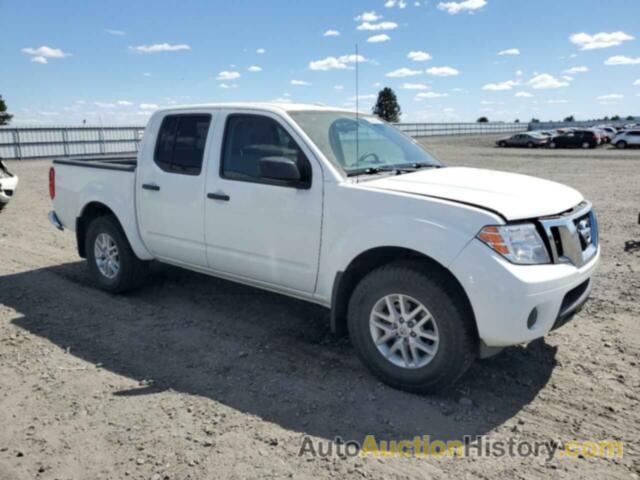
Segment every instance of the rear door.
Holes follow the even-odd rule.
[[[206,267],[206,251],[204,241],[205,162],[209,149],[207,140],[212,130],[213,116],[209,111],[162,115],[152,121],[150,138],[156,138],[155,145],[145,145],[137,170],[137,191],[138,221],[141,235],[147,247],[157,258],[181,264]]]
[[[249,112],[231,112],[221,115],[216,144],[220,144],[218,168],[210,168],[207,187],[208,199],[205,208],[205,227],[208,261],[211,269],[232,274],[248,280],[306,293],[314,292],[320,248],[323,184],[322,171],[319,164],[308,148],[286,122],[275,114]],[[261,178],[259,164],[261,157],[286,157],[296,162],[301,173],[301,181],[287,184]]]

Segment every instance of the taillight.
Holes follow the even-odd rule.
[[[50,198],[53,200],[55,197],[55,171],[54,167],[51,167],[49,171],[49,190]]]

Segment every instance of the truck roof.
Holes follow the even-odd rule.
[[[305,104],[278,102],[234,102],[232,103],[210,103],[175,106],[157,109],[157,112],[168,112],[199,109],[247,109],[265,111],[277,113],[297,111],[338,111],[352,113],[356,111],[340,108],[317,104]]]

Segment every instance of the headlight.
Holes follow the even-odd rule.
[[[546,248],[536,228],[533,224],[514,224],[516,225],[496,226],[489,226],[485,227],[478,233],[477,238],[494,250],[515,264],[524,264],[528,265],[550,263],[550,259]]]

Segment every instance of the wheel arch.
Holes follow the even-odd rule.
[[[464,307],[471,316],[474,332],[478,339],[477,327],[473,310],[471,303],[462,285],[451,271],[434,259],[418,251],[403,247],[386,246],[372,248],[360,253],[350,262],[345,270],[337,272],[334,280],[331,299],[331,330],[335,335],[343,336],[347,335],[347,312],[349,300],[357,284],[370,272],[384,265],[401,260],[412,260],[416,262],[416,267],[425,272],[435,271],[449,279],[451,288],[455,290],[465,302]]]

